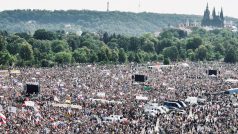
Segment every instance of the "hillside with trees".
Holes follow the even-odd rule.
[[[193,22],[201,22],[202,16],[189,15],[167,14],[147,13],[145,12],[141,13],[121,12],[117,11],[107,12],[96,11],[80,10],[82,11],[72,10],[64,11],[58,10],[54,11],[40,10],[15,10],[13,11],[4,11],[0,12],[0,29],[13,33],[18,32],[25,32],[33,34],[37,29],[44,29],[52,31],[63,30],[68,32],[81,33],[81,31],[96,32],[102,31],[106,31],[111,34],[116,33],[116,34],[137,35],[141,35],[148,32],[157,32],[161,30],[170,26],[177,26],[178,24],[185,23],[187,19]],[[232,20],[236,23],[237,19],[227,18],[228,20]]]
[[[141,36],[129,36],[117,34],[97,33],[84,32],[80,35],[73,33],[67,34],[63,31],[58,31],[54,32],[41,29],[37,30],[32,36],[26,33],[20,33],[10,34],[6,32],[0,32],[0,65],[2,68],[14,65],[19,66],[49,67],[51,66],[64,64],[85,63],[109,63],[113,64],[133,62],[140,63],[144,63],[150,61],[160,61],[168,64],[171,61],[182,61],[186,60],[195,61],[224,61],[228,63],[236,63],[238,60],[238,34],[227,30],[220,30],[206,31],[203,29],[194,28],[192,33],[188,35],[185,31],[174,29],[169,29],[161,33],[158,37],[152,34],[145,34]]]

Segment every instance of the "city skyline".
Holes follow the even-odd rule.
[[[179,14],[200,15],[202,16],[206,7],[207,3],[209,4],[209,9],[212,10],[214,6],[218,12],[222,7],[224,12],[224,16],[226,16],[238,18],[238,14],[236,12],[236,5],[238,5],[238,1],[232,0],[192,0],[194,1],[188,0],[181,0],[177,1],[171,0],[118,0],[87,0],[88,1],[82,0],[7,0],[9,1],[4,0],[0,0],[1,4],[0,5],[0,11],[6,10],[23,9],[30,9],[53,10],[71,10],[69,9],[78,10],[88,10],[107,11],[107,2],[109,1],[109,10],[112,11],[137,12],[147,12],[160,13]]]

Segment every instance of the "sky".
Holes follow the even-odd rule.
[[[167,13],[186,14],[203,15],[205,8],[207,3],[209,3],[209,7],[211,11],[215,6],[217,13],[223,6],[224,15],[227,16],[238,18],[238,11],[237,7],[238,3],[238,0],[0,0],[0,11],[6,10],[21,9],[35,9],[58,10],[65,10],[74,9],[79,10],[86,9],[91,10],[106,11],[107,7],[107,1],[109,1],[109,11],[119,11],[140,12],[144,12]]]

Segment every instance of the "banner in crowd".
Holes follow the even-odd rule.
[[[79,105],[67,104],[66,104],[52,103],[52,106],[55,107],[69,108],[77,109],[81,109],[83,108]]]

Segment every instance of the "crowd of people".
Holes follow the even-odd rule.
[[[20,74],[0,75],[0,113],[6,117],[0,116],[0,133],[28,134],[43,133],[60,134],[95,133],[104,134],[149,133],[173,134],[178,133],[200,134],[207,133],[221,134],[226,133],[238,133],[237,126],[238,126],[237,117],[237,110],[234,103],[237,99],[235,95],[225,95],[220,93],[231,88],[236,88],[238,84],[226,82],[227,79],[238,79],[238,66],[230,64],[218,63],[196,63],[190,62],[185,64],[181,63],[177,63],[169,66],[155,64],[154,69],[148,68],[148,64],[144,65],[131,64],[125,65],[87,65],[83,64],[76,66],[66,66],[47,68],[20,68]],[[180,100],[184,101],[187,97],[200,97],[206,100],[204,104],[190,105],[184,109],[186,113],[178,113],[174,112],[163,114],[158,113],[156,116],[150,116],[144,112],[143,107],[146,103],[151,102],[163,105],[163,101],[176,100]],[[26,96],[24,86],[29,82],[38,82],[40,88],[38,96]],[[135,74],[142,74],[148,76],[147,82],[135,82],[131,76]],[[105,121],[103,117],[108,117],[111,115],[119,115],[123,116],[124,121]],[[218,70],[217,76],[210,76],[205,72],[210,69]],[[33,108],[27,107],[23,104],[26,101],[34,102]],[[143,90],[145,85],[152,87],[152,90]],[[143,100],[138,99],[137,96],[142,96],[148,98]],[[78,106],[77,108],[69,106],[71,105]],[[57,104],[61,104],[61,106],[54,106]]]

